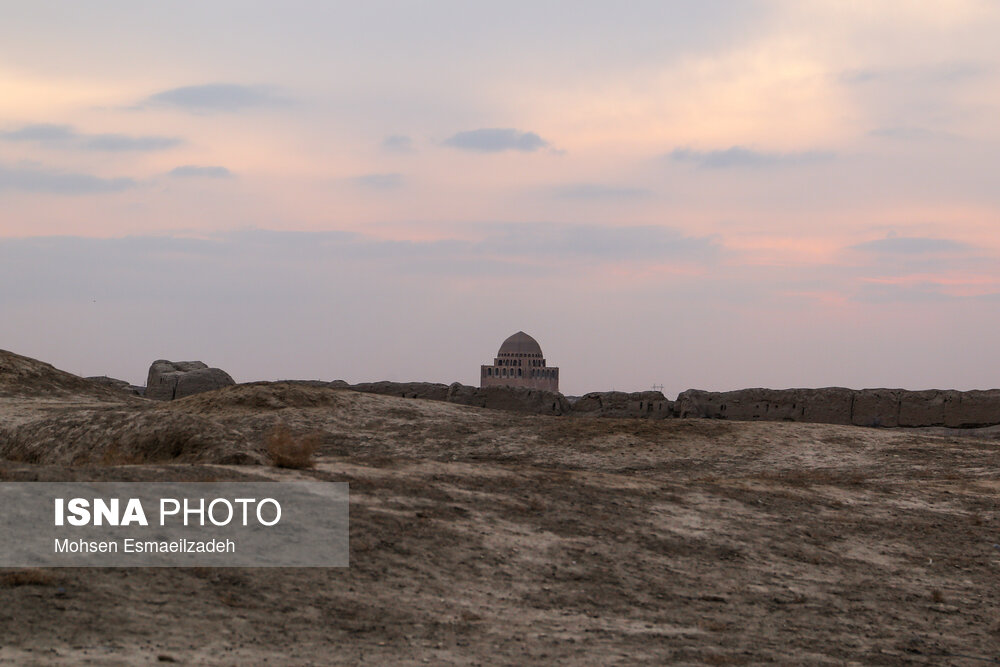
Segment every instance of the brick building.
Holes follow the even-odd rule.
[[[496,386],[515,386],[554,391],[558,391],[559,373],[558,367],[548,367],[538,342],[534,338],[519,330],[503,342],[492,365],[481,365],[481,387]]]

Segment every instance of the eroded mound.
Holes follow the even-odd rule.
[[[169,462],[236,464],[260,464],[263,460],[259,445],[252,443],[240,432],[201,416],[157,409],[130,409],[109,408],[80,410],[22,424],[0,433],[0,457],[22,462],[71,465],[103,464],[108,465]]]
[[[188,412],[197,411],[221,411],[234,408],[239,409],[274,410],[289,408],[307,408],[340,406],[346,404],[345,390],[323,386],[319,387],[293,382],[256,382],[228,387],[176,400],[169,406],[172,410]]]
[[[127,399],[121,393],[84,378],[59,370],[49,364],[4,350],[0,350],[0,396],[51,396],[84,395],[97,399],[121,402]]]

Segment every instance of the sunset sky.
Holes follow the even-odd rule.
[[[85,375],[110,375],[141,384],[153,359],[202,360],[244,381],[264,379],[418,380],[475,384],[504,338],[521,329],[538,339],[551,365],[559,366],[563,393],[663,388],[669,397],[686,388],[817,387],[992,388],[1000,381],[1000,3],[984,1],[544,2],[205,2],[201,3],[7,2],[0,13],[0,347]]]

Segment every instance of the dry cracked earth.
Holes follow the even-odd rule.
[[[24,357],[0,352],[0,480],[190,481],[315,479],[350,482],[350,567],[339,569],[160,568],[0,570],[0,664],[379,665],[633,665],[974,665],[1000,661],[1000,561],[998,448],[995,433],[917,432],[812,424],[675,420],[658,421],[540,417],[286,383],[241,385],[164,404],[122,396]],[[276,423],[321,438],[315,468],[292,470],[269,466],[263,436]]]

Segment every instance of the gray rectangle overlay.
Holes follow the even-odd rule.
[[[349,563],[349,484],[326,482],[103,483],[4,482],[0,484],[0,567],[346,567]]]

